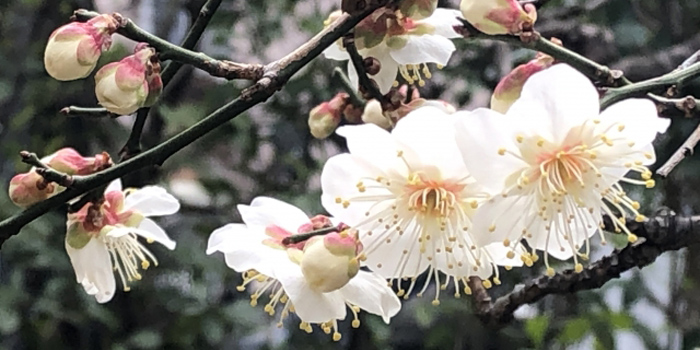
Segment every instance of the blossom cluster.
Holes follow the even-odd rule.
[[[491,109],[459,110],[444,101],[422,99],[417,90],[431,74],[426,64],[446,65],[455,48],[452,40],[461,16],[486,34],[517,34],[531,27],[537,17],[532,6],[521,7],[515,0],[462,1],[461,11],[436,8],[437,0],[405,0],[396,8],[381,8],[359,24],[354,31],[356,49],[363,58],[379,62],[369,73],[382,94],[391,91],[402,101],[388,111],[379,101],[370,100],[363,110],[350,105],[348,93],[341,93],[310,111],[309,128],[314,137],[325,138],[334,132],[345,139],[349,151],[329,158],[321,171],[321,203],[329,214],[310,217],[299,208],[271,197],[256,197],[250,205],[237,205],[243,223],[230,223],[211,232],[205,253],[223,253],[226,265],[243,275],[239,291],[249,290],[253,307],[263,301],[265,313],[279,316],[280,326],[293,312],[300,320],[299,328],[310,333],[315,325],[339,341],[339,322],[351,314],[353,328],[361,325],[357,314],[362,310],[380,316],[387,323],[401,308],[400,298],[429,293],[435,306],[440,304],[440,293],[469,294],[475,280],[487,288],[500,283],[499,269],[535,265],[542,255],[545,274],[555,274],[549,258],[573,262],[574,271],[581,272],[590,255],[591,237],[599,233],[603,245],[603,216],[610,216],[615,229],[633,243],[638,239],[626,226],[627,219],[644,220],[640,203],[630,197],[620,183],[650,188],[654,186],[648,166],[656,161],[652,142],[670,123],[658,117],[654,103],[644,99],[626,99],[600,111],[598,91],[580,72],[543,54],[507,74],[493,92]],[[119,277],[124,291],[158,260],[141,240],[174,249],[176,244],[151,217],[175,214],[181,204],[163,188],[122,189],[119,180],[109,185],[99,199],[89,201],[67,215],[65,247],[80,285],[101,304],[113,298]],[[162,88],[155,49],[139,43],[133,55],[104,66],[95,74],[97,99],[109,111],[126,115],[153,102]],[[83,23],[72,23],[54,31],[46,48],[45,65],[50,75],[59,80],[81,79],[89,75],[120,25],[119,16],[101,15]],[[13,178],[8,192],[17,205],[26,207],[66,189],[47,180],[34,169]],[[110,161],[106,154],[85,158],[68,147],[42,159],[43,165],[67,175],[87,175],[102,170]],[[327,58],[343,60],[350,58],[341,40],[324,52]],[[357,71],[350,60],[348,70],[352,84],[358,86]],[[348,124],[339,127],[344,116]]]

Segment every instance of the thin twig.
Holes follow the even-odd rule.
[[[145,167],[161,164],[178,151],[254,106],[265,101],[284,86],[291,77],[329,46],[339,39],[363,19],[378,8],[387,4],[388,0],[374,2],[358,15],[342,14],[338,19],[296,50],[279,60],[266,65],[264,69],[265,75],[250,87],[242,92],[241,96],[228,103],[186,130],[158,145],[109,169],[83,177],[74,177],[75,182],[72,187],[48,199],[38,203],[0,222],[0,245],[10,237],[17,234],[26,225],[45,213],[90,190],[110,182],[115,179]]]
[[[679,149],[677,149],[668,161],[656,171],[657,174],[666,178],[674,168],[686,157],[693,154],[694,149],[700,140],[700,124],[696,128],[682,145]]]
[[[96,118],[103,118],[107,117],[112,118],[116,118],[120,116],[120,115],[108,111],[104,108],[90,108],[74,106],[70,106],[64,108],[59,111],[59,113],[69,116],[83,117]]]
[[[282,245],[287,245],[294,244],[305,241],[315,236],[323,235],[334,232],[339,232],[340,228],[336,226],[332,226],[308,232],[296,234],[286,237],[282,241]]]
[[[655,103],[660,116],[664,117],[681,116],[687,118],[700,117],[700,100],[699,100],[692,96],[687,96],[683,98],[668,98],[652,94],[648,94],[646,97]]]
[[[383,107],[387,107],[390,103],[386,97],[381,93],[376,83],[368,75],[365,69],[364,62],[364,58],[359,53],[355,45],[355,40],[351,33],[343,37],[343,45],[347,51],[358,76],[359,87],[361,92],[366,93],[370,99],[375,99],[380,102]]]
[[[73,186],[74,180],[72,176],[55,170],[43,163],[38,157],[35,153],[31,153],[27,151],[21,151],[20,155],[24,163],[31,165],[35,167],[35,172],[44,178],[47,183],[53,182],[61,186],[66,187]]]
[[[256,80],[260,79],[264,72],[264,66],[259,64],[244,64],[223,60],[217,60],[202,53],[183,48],[167,41],[147,32],[134,24],[131,20],[124,18],[123,23],[117,31],[121,35],[138,42],[145,42],[156,49],[159,53],[160,60],[171,60],[191,65],[208,73],[215,77],[219,77],[231,80],[235,79]],[[73,17],[77,20],[82,21],[86,21],[99,15],[98,13],[81,9],[75,11]]]

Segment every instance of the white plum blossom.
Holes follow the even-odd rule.
[[[417,276],[427,270],[429,278],[418,295],[422,293],[434,278],[437,286],[454,282],[457,296],[462,283],[468,295],[467,279],[473,275],[486,280],[495,273],[494,282],[499,284],[497,265],[515,266],[523,263],[512,255],[506,257],[508,250],[499,242],[486,248],[476,244],[471,232],[471,217],[476,209],[489,195],[469,174],[454,140],[454,117],[438,107],[420,107],[401,119],[391,133],[373,124],[340,127],[336,133],[346,138],[350,152],[332,157],[325,165],[322,174],[322,204],[333,216],[360,231],[360,239],[364,246],[367,267],[399,284],[398,295],[407,297],[414,289]],[[406,291],[398,282],[404,277],[412,281]],[[438,304],[439,286],[433,303]],[[442,281],[438,270],[447,275]]]
[[[244,282],[237,290],[242,291],[249,285],[255,286],[251,298],[251,305],[255,306],[262,295],[270,295],[269,301],[263,309],[271,315],[275,315],[277,306],[281,304],[280,323],[293,312],[301,319],[300,328],[308,332],[312,331],[311,324],[319,324],[325,333],[333,333],[333,339],[337,341],[341,338],[336,321],[345,319],[348,308],[353,316],[352,327],[359,327],[358,311],[362,310],[381,316],[386,323],[400,310],[400,302],[383,278],[374,273],[360,270],[358,251],[362,248],[350,231],[345,230],[314,237],[305,242],[290,244],[283,243],[283,239],[295,233],[307,232],[332,225],[330,219],[319,215],[311,219],[301,210],[287,203],[269,197],[256,197],[250,205],[238,205],[244,224],[229,224],[214,231],[209,238],[207,255],[218,251],[224,253],[226,264],[234,270],[243,273]]]
[[[559,64],[531,76],[524,85],[521,96],[504,115],[489,109],[478,109],[461,117],[456,124],[458,144],[465,162],[469,165],[475,179],[498,193],[479,208],[473,223],[481,242],[502,241],[506,246],[517,247],[524,238],[532,248],[544,251],[548,275],[555,273],[547,262],[547,255],[560,259],[574,258],[575,271],[583,270],[578,258],[588,259],[589,239],[602,223],[602,214],[612,217],[616,231],[626,233],[631,243],[637,239],[624,224],[629,216],[641,221],[640,204],[626,194],[619,182],[653,187],[652,174],[646,166],[656,161],[652,143],[657,133],[666,131],[670,121],[658,117],[654,103],[644,99],[629,99],[619,102],[600,112],[598,93],[590,81],[568,65]]]
[[[377,84],[382,93],[386,93],[394,86],[399,86],[396,81],[397,73],[410,85],[416,83],[421,86],[425,85],[424,78],[428,79],[432,76],[426,63],[435,63],[439,68],[446,65],[455,49],[455,45],[450,39],[462,36],[454,31],[453,27],[462,24],[456,17],[461,17],[461,13],[457,10],[437,8],[430,17],[418,20],[398,15],[394,27],[381,26],[374,35],[382,37],[381,42],[371,45],[358,46],[359,52],[362,57],[373,57],[380,62],[380,71],[371,77]],[[325,50],[324,54],[327,58],[337,60],[348,60],[348,74],[353,86],[357,86],[358,76],[347,52],[340,41]]]
[[[65,247],[76,274],[77,282],[81,284],[87,293],[94,296],[98,302],[105,303],[112,299],[116,289],[115,272],[120,276],[124,291],[130,291],[129,283],[142,278],[139,269],[147,269],[152,263],[157,266],[157,258],[137,239],[140,237],[151,243],[156,241],[172,251],[177,243],[170,239],[164,230],[148,217],[175,214],[180,208],[179,202],[162,188],[155,186],[148,186],[141,189],[122,191],[121,184],[118,180],[111,183],[105,191],[104,202],[96,206],[88,202],[80,211],[68,215]]]

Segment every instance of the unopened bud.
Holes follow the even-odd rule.
[[[342,232],[334,232],[321,236],[313,237],[306,242],[300,264],[302,273],[312,289],[322,293],[334,291],[346,285],[359,271],[359,263],[357,256],[363,248],[357,237],[356,231],[347,230]]]
[[[364,111],[362,115],[362,121],[365,123],[369,123],[374,124],[384,129],[389,130],[391,127],[391,123],[387,117],[385,117],[383,110],[381,106],[381,103],[374,99],[367,102]]]
[[[491,98],[491,109],[501,113],[505,114],[513,103],[520,97],[525,82],[534,74],[550,67],[554,63],[554,59],[549,55],[538,53],[536,58],[515,68],[503,78],[497,85]]]
[[[59,186],[53,183],[47,183],[43,177],[34,171],[29,171],[31,172],[16,175],[11,180],[9,186],[9,196],[13,203],[20,207],[24,208],[53,196],[59,192]]]
[[[111,45],[111,36],[116,30],[119,23],[113,16],[103,14],[84,23],[74,22],[60,27],[52,33],[46,46],[44,54],[44,62],[45,68],[49,75],[58,80],[66,81],[84,78],[90,74],[95,67],[102,52],[107,50]]]
[[[334,98],[315,107],[310,112],[308,122],[311,134],[318,139],[323,139],[331,135],[335,131],[341,120],[341,115],[349,101],[349,95],[346,93],[338,93]]]
[[[162,83],[159,76],[160,72],[159,64],[154,58],[155,50],[147,47],[143,48],[137,46],[138,51],[120,61],[108,64],[101,68],[95,75],[96,85],[95,90],[97,98],[101,105],[111,112],[123,115],[130,114],[152,102],[158,97],[162,88]]]
[[[366,57],[368,58],[364,58],[363,62],[364,68],[366,73],[370,75],[374,75],[378,74],[381,68],[381,64],[379,60],[373,57]]]
[[[536,8],[531,4],[526,4],[524,8],[519,4],[517,0],[462,0],[460,4],[460,9],[465,19],[477,29],[489,35],[506,34],[520,34],[524,29],[531,30],[533,25],[537,18]]]

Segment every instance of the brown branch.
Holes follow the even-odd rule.
[[[659,176],[667,177],[672,170],[686,157],[693,154],[694,149],[700,140],[700,125],[698,125],[685,142],[674,153],[656,172]]]
[[[479,317],[485,325],[496,328],[503,327],[513,319],[513,314],[520,306],[536,302],[548,295],[555,294],[566,294],[599,288],[612,279],[619,278],[623,272],[636,268],[640,268],[649,265],[664,252],[680,249],[687,246],[700,243],[700,216],[686,217],[678,215],[667,209],[661,209],[658,214],[642,223],[628,221],[627,226],[634,234],[641,238],[638,243],[628,246],[590,265],[581,272],[577,273],[570,269],[557,274],[552,277],[542,276],[499,298],[487,307],[477,308]],[[606,229],[612,229],[612,220],[605,218]]]
[[[700,117],[700,100],[699,100],[692,96],[687,96],[683,98],[668,98],[652,94],[648,94],[647,98],[653,101],[657,105],[657,109],[661,117],[672,117],[679,116],[687,118]]]
[[[374,99],[380,102],[380,103],[384,109],[388,108],[390,104],[389,100],[381,93],[375,81],[370,78],[366,72],[364,58],[359,53],[355,45],[354,35],[350,34],[343,37],[343,45],[347,51],[358,76],[359,85],[359,89],[367,100]]]

